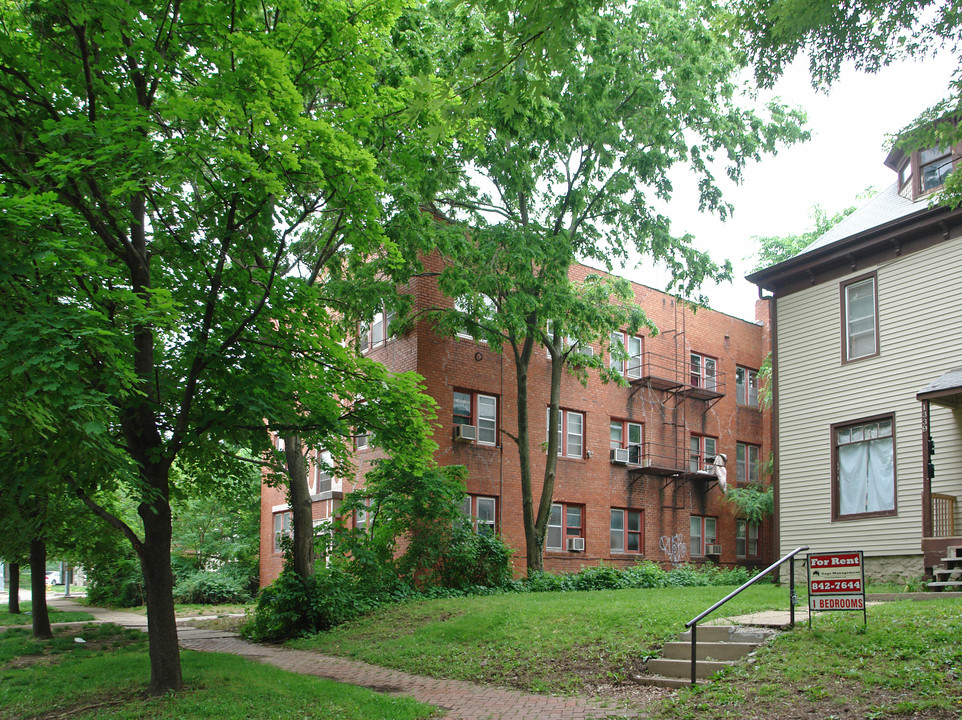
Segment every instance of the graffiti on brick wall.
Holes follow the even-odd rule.
[[[677,534],[673,536],[661,536],[659,543],[659,548],[666,556],[669,561],[674,565],[680,564],[685,557],[687,548],[682,534]]]

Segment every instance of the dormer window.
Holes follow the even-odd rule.
[[[924,193],[935,189],[941,186],[953,168],[951,148],[936,147],[923,150],[919,153],[919,164],[921,184],[921,192]]]
[[[909,158],[904,167],[899,172],[899,190],[901,191],[908,187],[911,194],[912,190],[912,180],[913,178],[911,158]]]

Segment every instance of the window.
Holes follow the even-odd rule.
[[[273,514],[273,548],[274,552],[282,552],[282,538],[289,537],[292,535],[292,512],[286,511]]]
[[[624,553],[640,553],[644,552],[643,535],[643,522],[642,511],[638,510],[620,509],[612,508],[610,515],[610,546],[611,552]]]
[[[641,337],[628,335],[622,332],[616,332],[611,335],[611,351],[610,367],[620,374],[631,379],[640,378],[642,373],[642,359],[643,341]],[[615,356],[618,351],[628,354],[627,360],[622,359]]]
[[[690,554],[693,556],[705,556],[706,546],[717,544],[716,527],[716,518],[692,515],[690,518]]]
[[[331,474],[332,458],[330,451],[325,450],[318,453],[314,469],[314,486],[311,490],[312,494],[322,493],[331,491],[332,487],[332,476]]]
[[[697,472],[700,470],[706,470],[712,463],[717,453],[717,439],[712,437],[695,435],[692,435],[690,439],[690,449],[689,468],[690,472]]]
[[[629,449],[629,464],[641,464],[643,441],[643,427],[641,423],[617,420],[610,420],[610,448],[614,449],[625,448]]]
[[[743,443],[736,443],[736,476],[739,481],[743,481],[755,483],[760,481],[759,466],[760,449],[759,446]]]
[[[899,187],[902,191],[907,185],[911,192],[915,189],[912,187],[913,171],[911,159],[910,159],[899,172]]]
[[[369,497],[363,501],[363,507],[358,508],[355,512],[355,528],[364,532],[369,532],[373,518],[373,514],[371,510],[370,511],[371,501]]]
[[[584,506],[564,503],[556,503],[552,505],[548,523],[546,542],[546,550],[567,550],[567,538],[584,538]]]
[[[736,520],[736,557],[753,557],[758,555],[758,523],[750,523],[745,520]]]
[[[757,371],[748,369],[743,367],[736,367],[736,404],[758,407],[758,375]]]
[[[559,409],[558,438],[558,455],[571,458],[582,458],[584,453],[584,414],[580,412]],[[550,408],[547,408],[547,418],[550,428]]]
[[[835,455],[834,514],[835,519],[854,516],[895,514],[895,471],[894,416],[890,415],[844,426],[832,426]]]
[[[844,360],[849,361],[878,354],[877,333],[877,312],[876,279],[874,274],[868,277],[856,279],[842,285],[843,299],[843,326]]]
[[[563,347],[566,351],[570,350],[568,357],[569,361],[573,359],[572,355],[576,354],[588,357],[593,357],[594,353],[594,348],[589,344],[584,344],[568,336],[562,336],[562,343]],[[546,334],[553,342],[554,336],[554,321],[548,320],[546,326]],[[546,347],[546,355],[549,360],[552,359],[551,352]]]
[[[468,322],[467,318],[477,318],[482,321],[493,317],[497,312],[494,301],[485,295],[478,295],[476,300],[463,296],[454,299],[454,309],[466,316],[456,333],[457,337],[465,339],[474,339],[480,330],[474,322]],[[484,339],[479,337],[478,341],[484,343]]]
[[[690,384],[694,387],[700,388],[712,391],[716,390],[716,376],[717,360],[713,358],[705,356],[692,352],[690,355]]]
[[[469,391],[461,391],[455,390],[453,394],[453,424],[458,425],[475,425],[477,429],[477,444],[484,445],[497,445],[497,397]]]
[[[947,177],[952,171],[952,155],[951,148],[936,147],[923,150],[919,154],[919,174],[922,193],[936,189],[942,185]]]
[[[467,495],[462,502],[462,513],[470,522],[473,529],[480,534],[494,534],[496,527],[496,498],[491,497]]]
[[[359,351],[365,353],[382,345],[391,337],[390,329],[395,317],[394,310],[388,310],[383,306],[369,322],[361,323],[359,331]]]

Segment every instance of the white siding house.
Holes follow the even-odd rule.
[[[962,370],[962,328],[962,211],[932,205],[934,171],[923,163],[925,154],[893,152],[886,163],[900,175],[897,182],[797,256],[748,277],[774,295],[775,441],[777,547],[781,555],[806,544],[814,551],[864,550],[869,576],[911,579],[930,573],[949,547],[962,544],[962,455]],[[946,157],[958,164],[961,148],[954,148]],[[938,169],[943,179],[950,166]]]

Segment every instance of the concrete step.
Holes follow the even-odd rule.
[[[691,660],[675,659],[662,659],[650,659],[646,665],[648,672],[666,678],[691,678]],[[709,678],[729,666],[730,662],[700,660],[696,662],[696,677],[700,679]]]
[[[944,589],[950,589],[956,591],[962,591],[962,581],[937,581],[927,583],[926,590],[938,592]]]
[[[701,642],[699,637],[696,652],[697,660],[734,661],[746,656],[758,647],[758,643],[738,642]],[[662,650],[662,657],[666,659],[683,659],[691,661],[691,642],[676,641],[666,643]]]
[[[933,575],[936,580],[962,579],[962,567],[957,568],[933,568]],[[957,577],[952,578],[953,574]]]
[[[945,557],[941,558],[940,562],[948,566],[962,566],[962,557]]]
[[[742,626],[716,625],[699,625],[696,632],[698,645],[704,642],[738,642],[760,644],[765,642],[774,635],[775,631],[766,628]],[[678,636],[677,640],[690,642],[690,631],[685,631]]]

